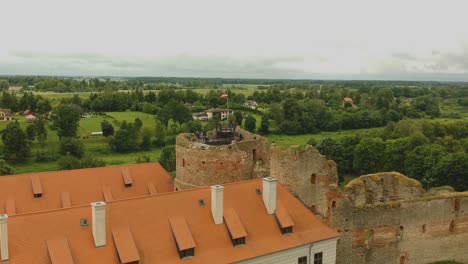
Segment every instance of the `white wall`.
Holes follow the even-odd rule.
[[[331,239],[329,240],[323,241],[294,248],[287,250],[282,251],[263,256],[239,262],[239,264],[261,264],[265,263],[280,264],[298,264],[298,258],[304,256],[308,256],[308,264],[313,264],[313,258],[314,254],[319,252],[323,252],[323,264],[336,264],[336,243],[337,239]]]

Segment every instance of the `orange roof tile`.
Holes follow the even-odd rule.
[[[184,218],[180,217],[170,217],[169,220],[171,227],[173,233],[177,243],[179,250],[184,250],[188,249],[195,248],[196,245],[189,228]]]
[[[278,201],[277,203],[277,207],[275,213],[277,219],[281,227],[284,228],[294,226],[294,223],[285,207],[284,206],[281,201]]]
[[[22,174],[0,177],[0,201],[10,200],[15,200],[17,214],[21,214],[40,211],[58,209],[63,207],[61,196],[61,192],[68,192],[72,206],[87,205],[92,202],[103,200],[103,186],[109,187],[114,200],[126,199],[136,197],[148,195],[148,182],[156,186],[159,193],[173,192],[173,177],[158,163],[144,163],[139,164],[125,165],[132,176],[133,181],[132,188],[126,188],[122,182],[122,166],[96,168],[36,173],[34,175],[40,183],[43,193],[42,197],[38,199],[33,197],[33,191],[31,174]],[[0,205],[0,213],[5,213],[7,209]]]
[[[287,208],[290,216],[294,221],[294,232],[285,236],[280,233],[275,215],[269,215],[265,212],[262,196],[257,194],[256,189],[262,189],[262,180],[255,180],[246,182],[224,185],[224,206],[235,210],[248,234],[247,243],[241,247],[234,247],[225,225],[213,224],[211,212],[211,188],[202,188],[109,202],[106,208],[107,240],[111,244],[113,227],[128,226],[141,259],[139,264],[160,263],[191,264],[212,264],[232,263],[324,240],[338,238],[338,234],[319,220],[295,197],[279,184],[277,186],[277,199]],[[118,263],[119,257],[116,247],[108,245],[102,248],[96,248],[93,241],[91,224],[87,227],[82,227],[79,220],[83,218],[92,219],[90,205],[11,216],[8,223],[10,256],[10,264],[51,263],[44,241],[66,236],[76,264]],[[168,219],[173,216],[186,222],[196,247],[195,256],[189,259],[180,259],[171,225]],[[203,198],[207,203],[203,207],[197,202]]]
[[[57,239],[47,240],[46,242],[51,263],[54,264],[74,264],[73,258],[72,258],[69,246],[66,238],[59,238],[61,239]]]
[[[224,211],[224,218],[232,239],[235,239],[248,236],[237,214],[234,209],[230,208],[226,208]]]
[[[11,215],[17,214],[16,213],[16,209],[15,200],[11,199],[7,199],[5,202],[5,210],[6,214]]]
[[[112,233],[119,257],[121,263],[125,264],[126,263],[130,263],[141,260],[139,255],[130,231],[128,227],[122,227],[120,228],[113,229]]]

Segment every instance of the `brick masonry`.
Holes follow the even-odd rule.
[[[338,178],[335,162],[328,160],[310,145],[303,148],[296,146],[285,148],[272,144],[262,137],[237,128],[245,140],[222,146],[210,146],[196,142],[193,134],[181,134],[177,137],[176,148],[176,162],[177,176],[175,180],[176,190],[247,180],[269,176],[277,178],[279,182],[295,195],[322,220],[341,233],[337,246],[336,263],[379,263],[427,263],[444,260],[454,260],[468,264],[468,193],[455,193],[451,187],[435,188],[428,192],[424,191],[419,182],[398,173],[381,173],[362,176],[352,181],[342,190],[337,187]],[[276,262],[245,262],[249,263],[278,263]]]

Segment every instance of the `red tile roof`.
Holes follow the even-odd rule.
[[[68,242],[66,238],[59,238],[61,239],[57,239],[47,240],[46,243],[48,248],[48,252],[50,256],[51,263],[54,264],[74,264],[72,256],[69,247]]]
[[[124,199],[148,195],[151,193],[148,189],[148,184],[153,184],[158,193],[173,192],[173,185],[172,178],[159,163],[144,163],[131,165],[73,170],[13,175],[0,177],[0,213],[15,214],[20,214],[62,208],[68,206],[88,205],[92,202],[104,200],[103,188],[107,187],[114,200]],[[132,186],[127,188],[125,186],[122,174],[122,168],[128,169],[128,173],[132,179]],[[42,193],[41,198],[34,198],[34,193]],[[68,199],[65,198],[63,193],[68,193]]]
[[[127,227],[133,239],[141,264],[154,263],[181,263],[190,264],[231,263],[328,239],[337,238],[338,234],[319,220],[295,197],[278,183],[277,190],[277,199],[288,209],[288,213],[294,223],[294,233],[282,236],[275,217],[266,213],[261,195],[257,194],[256,189],[262,189],[262,180],[244,182],[224,185],[224,206],[235,211],[247,234],[245,245],[241,247],[234,247],[225,224],[214,224],[211,213],[211,188],[202,188],[130,199],[109,202],[106,207],[107,247],[95,248],[92,235],[91,210],[90,205],[12,216],[8,220],[10,256],[10,264],[51,263],[45,241],[66,236],[75,264],[118,263],[121,249],[117,250],[113,243],[113,230],[122,226]],[[170,224],[178,230],[183,230],[182,240],[186,241],[188,231],[195,246],[195,256],[189,259],[181,260],[178,254],[175,236]],[[82,227],[79,221],[86,217],[90,222],[89,227]],[[200,199],[206,200],[206,205],[199,204]],[[135,252],[131,250],[129,255],[134,256]],[[133,247],[126,244],[125,248]],[[135,179],[135,185],[139,180]],[[48,188],[44,188],[45,194]]]

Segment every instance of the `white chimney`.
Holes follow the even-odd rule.
[[[212,214],[215,224],[222,224],[223,222],[223,210],[224,204],[223,206],[224,198],[224,187],[220,185],[213,185],[215,186],[211,186],[211,208]]]
[[[98,202],[91,203],[92,211],[92,229],[95,245],[97,247],[102,247],[106,246],[106,203],[102,201]]]
[[[1,258],[2,262],[5,262],[9,260],[8,238],[8,230],[7,225],[8,215],[6,214],[0,214],[0,248]]]
[[[277,180],[275,178],[271,177],[265,177],[267,178],[263,178],[263,192],[262,190],[263,196],[263,200],[267,211],[270,215],[275,213],[276,209],[276,184]]]

